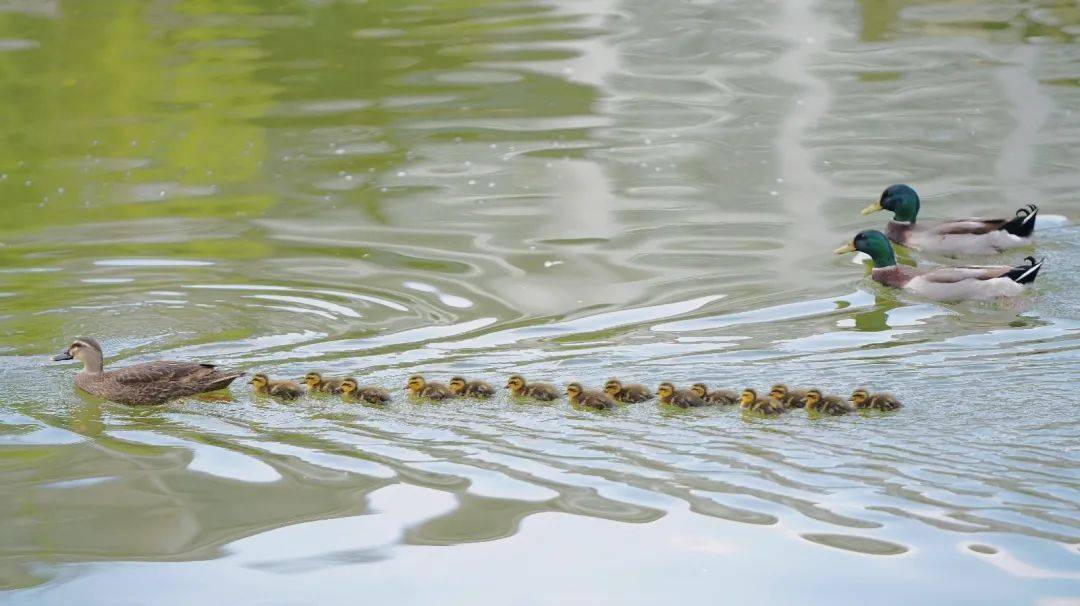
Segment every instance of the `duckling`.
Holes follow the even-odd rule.
[[[670,382],[662,382],[658,387],[656,394],[659,398],[660,404],[676,406],[681,408],[702,407],[710,405],[710,403],[700,397],[698,394],[691,390],[679,390]]]
[[[169,400],[227,388],[231,382],[245,373],[217,368],[211,364],[160,360],[137,364],[105,372],[102,349],[95,339],[88,337],[80,337],[75,340],[62,352],[51,357],[52,361],[59,361],[76,359],[83,362],[85,368],[75,376],[75,385],[81,390],[96,396],[119,403],[131,405],[159,404]]]
[[[291,381],[272,381],[265,373],[259,373],[254,375],[249,383],[253,386],[253,391],[259,395],[276,397],[284,399],[296,399],[304,395],[304,388],[298,383]]]
[[[427,382],[422,375],[414,375],[408,378],[406,388],[410,393],[413,398],[433,400],[438,401],[453,397],[453,394],[448,386],[444,384],[436,382]]]
[[[604,386],[603,391],[616,401],[624,403],[638,403],[650,400],[654,397],[652,393],[646,386],[639,384],[624,385],[617,379],[609,379]]]
[[[805,408],[808,413],[820,413],[830,415],[841,415],[853,411],[854,407],[841,397],[832,395],[823,395],[821,391],[817,389],[811,389],[806,392],[805,399]]]
[[[781,402],[787,408],[802,408],[805,404],[804,399],[808,390],[791,390],[784,384],[777,384],[772,386],[769,396]]]
[[[467,381],[463,377],[455,376],[450,381],[448,385],[452,393],[456,397],[465,397],[486,399],[492,397],[495,393],[494,388],[486,382],[479,380]]]
[[[381,388],[374,386],[360,386],[355,378],[349,377],[341,381],[340,390],[341,395],[346,399],[354,399],[374,404],[384,404],[392,400],[389,392]]]
[[[865,388],[859,388],[854,391],[850,398],[856,409],[887,411],[897,410],[903,405],[889,393],[882,393],[870,394]]]
[[[730,405],[739,403],[739,394],[730,390],[719,389],[710,391],[704,383],[696,383],[691,386],[691,391],[710,404],[723,405]]]
[[[608,394],[600,391],[590,390],[584,390],[580,383],[575,383],[568,384],[565,392],[568,397],[570,404],[575,407],[583,407],[603,410],[614,409],[617,405],[616,401]]]
[[[759,398],[756,391],[751,388],[747,388],[742,391],[740,398],[740,406],[745,411],[755,412],[766,415],[775,415],[783,413],[785,409],[783,404],[777,400],[771,397]]]
[[[541,401],[552,401],[558,399],[559,393],[556,387],[549,383],[526,383],[525,379],[520,375],[515,374],[509,378],[506,387],[514,397],[526,397]]]
[[[321,374],[317,372],[308,372],[302,381],[306,385],[309,392],[317,392],[331,394],[341,394],[342,379],[329,379],[323,378]]]

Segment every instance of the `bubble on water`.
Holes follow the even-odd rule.
[[[398,177],[404,177],[406,176],[406,172],[404,171],[398,171],[397,174]]]
[[[476,180],[471,179],[467,181],[468,185],[473,186],[477,184]]]
[[[565,262],[561,261],[545,261],[544,263],[544,267],[547,268],[563,264]]]

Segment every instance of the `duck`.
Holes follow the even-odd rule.
[[[447,385],[436,382],[427,382],[423,376],[419,375],[413,375],[408,378],[406,388],[410,393],[413,398],[438,401],[453,397],[453,393]]]
[[[479,398],[483,399],[490,398],[495,394],[495,390],[489,383],[479,380],[468,381],[464,378],[460,376],[455,376],[450,381],[448,385],[452,393],[456,397],[462,397]]]
[[[309,392],[318,392],[332,394],[341,394],[342,379],[330,379],[324,378],[319,372],[309,372],[304,377],[303,382],[306,386]]]
[[[276,397],[289,400],[296,399],[304,395],[304,388],[299,384],[295,382],[286,380],[278,381],[271,380],[265,373],[256,373],[249,382],[253,387],[253,391],[259,395]]]
[[[755,412],[766,415],[777,415],[783,413],[785,409],[783,403],[771,397],[763,398],[758,397],[756,390],[751,388],[747,388],[742,391],[740,398],[740,406],[745,411]]]
[[[692,390],[677,390],[672,382],[661,382],[658,387],[656,394],[659,398],[660,403],[666,405],[670,405],[682,408],[692,408],[708,406],[711,403],[705,400]]]
[[[225,389],[236,379],[245,374],[241,371],[216,368],[214,364],[161,360],[137,364],[110,371],[105,371],[102,347],[93,337],[78,337],[64,351],[51,357],[54,362],[76,359],[83,362],[84,368],[75,376],[75,385],[83,391],[106,400],[129,405],[144,405],[161,404],[172,399]]]
[[[854,407],[841,397],[832,395],[823,395],[819,389],[811,389],[806,392],[805,399],[805,408],[808,413],[818,413],[830,415],[841,415],[853,411]]]
[[[894,184],[883,191],[878,201],[860,211],[866,215],[885,209],[894,213],[884,232],[890,241],[922,251],[950,255],[985,255],[996,254],[1009,249],[1030,245],[1039,207],[1033,204],[1019,208],[1013,218],[983,219],[974,218],[951,220],[929,225],[916,224],[921,201],[914,189],[905,184]]]
[[[807,390],[791,390],[784,384],[774,384],[770,390],[770,396],[784,404],[785,408],[802,408],[805,404],[804,399],[807,394]]]
[[[694,383],[689,390],[693,392],[699,397],[711,404],[720,405],[732,405],[739,403],[739,394],[733,391],[723,389],[709,390],[705,383]]]
[[[930,299],[945,302],[974,301],[1014,297],[1024,292],[1024,286],[1034,281],[1045,261],[1030,256],[1025,259],[1027,265],[964,266],[940,267],[924,271],[904,265],[898,265],[892,246],[884,234],[876,230],[865,230],[858,233],[851,242],[835,250],[836,255],[858,251],[869,255],[873,262],[871,276],[875,281],[888,287],[899,289]]]
[[[590,390],[585,390],[580,383],[575,382],[567,385],[565,393],[568,397],[570,404],[575,407],[582,407],[603,410],[608,410],[617,407],[617,402],[608,394],[602,391]]]
[[[527,383],[525,379],[520,375],[515,374],[509,377],[506,386],[514,397],[526,397],[541,401],[552,401],[558,399],[560,394],[555,386],[549,383]]]
[[[886,393],[877,393],[871,394],[866,388],[859,388],[853,392],[850,399],[856,409],[868,410],[891,411],[902,407],[902,403],[890,394]]]
[[[360,386],[355,378],[349,377],[342,380],[340,386],[340,393],[343,398],[359,400],[373,404],[383,404],[388,403],[391,399],[389,392],[384,389],[374,386]]]
[[[623,403],[638,403],[650,400],[654,397],[652,392],[645,386],[640,384],[634,384],[624,385],[617,379],[608,379],[604,386],[603,391],[616,401]]]

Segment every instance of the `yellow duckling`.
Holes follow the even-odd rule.
[[[808,390],[791,390],[784,384],[777,384],[772,386],[769,396],[781,402],[787,408],[802,408],[805,404],[804,399]]]
[[[854,407],[841,397],[832,395],[823,395],[821,391],[817,389],[811,389],[806,392],[805,399],[805,408],[808,413],[818,413],[830,415],[841,415],[853,411]]]
[[[303,381],[309,392],[318,392],[332,394],[341,394],[342,379],[329,379],[323,378],[321,374],[317,372],[310,372],[305,375]]]
[[[689,390],[708,403],[716,405],[732,405],[739,403],[739,394],[733,391],[723,389],[709,390],[705,383],[694,383]]]
[[[902,407],[902,404],[890,394],[886,393],[882,393],[870,394],[865,388],[859,388],[854,391],[851,396],[851,400],[856,409],[867,410],[892,411]]]
[[[249,383],[253,386],[253,391],[259,395],[277,397],[285,399],[295,399],[304,395],[304,388],[298,383],[291,381],[271,381],[266,374],[258,373],[253,376]]]
[[[450,381],[448,385],[452,393],[456,397],[465,397],[486,399],[492,397],[495,393],[494,388],[486,382],[479,380],[468,381],[464,378],[459,376],[455,376]]]
[[[771,397],[763,398],[758,397],[756,390],[751,388],[747,388],[742,391],[740,398],[740,406],[745,411],[756,412],[765,415],[775,415],[783,413],[785,409],[783,404],[777,400]]]
[[[660,403],[666,405],[670,405],[682,408],[701,407],[708,406],[710,403],[700,397],[698,394],[691,390],[679,390],[670,382],[662,382],[658,387],[656,394],[659,398]]]
[[[608,394],[600,391],[590,390],[585,390],[580,383],[575,382],[567,385],[565,393],[568,397],[570,404],[575,407],[581,407],[605,410],[615,408],[617,405],[616,401]]]
[[[360,386],[355,378],[349,377],[341,381],[340,392],[345,399],[351,399],[358,400],[373,404],[383,404],[388,403],[391,399],[390,393],[384,389],[374,386]]]
[[[509,378],[506,387],[514,397],[526,397],[541,401],[552,401],[558,399],[560,394],[554,385],[547,383],[527,383],[523,377],[515,374]]]
[[[411,397],[418,399],[425,399],[438,401],[453,397],[453,394],[448,386],[444,384],[435,382],[427,382],[422,375],[414,375],[408,378],[406,388],[409,392]]]
[[[634,384],[624,385],[617,379],[609,379],[604,386],[603,391],[616,401],[624,403],[638,403],[650,400],[654,397],[652,393],[646,386],[639,384]]]

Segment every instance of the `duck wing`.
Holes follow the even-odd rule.
[[[967,280],[978,280],[982,281],[1000,278],[1007,278],[1022,285],[1034,281],[1044,261],[1036,261],[1034,257],[1027,257],[1028,264],[1015,266],[1002,265],[986,266],[977,266],[973,265],[937,268],[923,273],[920,277],[926,281],[940,284],[957,283]]]
[[[948,221],[935,225],[930,231],[939,235],[980,235],[1001,229],[1007,221],[1003,219],[976,219],[967,219]]]

